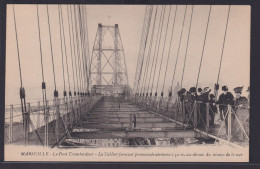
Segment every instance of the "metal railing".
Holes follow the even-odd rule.
[[[21,142],[21,138],[24,140],[24,144],[28,145],[30,141],[35,141],[35,139],[30,140],[31,136],[34,131],[38,139],[37,142],[42,145],[49,146],[49,136],[51,133],[55,135],[56,139],[56,145],[65,134],[69,136],[69,131],[73,128],[75,124],[80,123],[86,117],[86,113],[93,110],[96,104],[101,100],[103,96],[99,95],[96,96],[89,96],[71,97],[51,100],[47,100],[45,104],[42,101],[27,103],[28,107],[27,112],[22,113],[20,105],[12,105],[8,108],[6,108],[5,115],[5,143]],[[25,121],[26,119],[29,125],[25,125]],[[23,132],[23,137],[20,136]],[[53,131],[49,131],[50,128]],[[44,133],[44,136],[41,135]],[[44,138],[44,141],[41,139]]]
[[[207,102],[203,102],[197,101],[190,102],[180,101],[179,98],[148,97],[142,96],[129,97],[129,101],[133,103],[150,111],[152,111],[164,116],[164,117],[172,119],[184,125],[185,127],[184,129],[192,127],[193,129],[202,134],[224,142],[248,145],[249,141],[249,106],[240,106],[219,104]]]

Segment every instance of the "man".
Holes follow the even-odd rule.
[[[199,112],[198,113],[198,128],[200,128],[205,129],[206,125],[206,104],[208,101],[209,94],[211,90],[209,87],[205,87],[200,93],[201,93],[201,95],[197,97]]]
[[[250,105],[250,86],[249,86],[246,92],[248,92],[248,98],[247,96],[248,102],[248,108]]]
[[[186,94],[187,92],[185,88],[180,89],[177,93],[178,95],[178,99],[176,99],[175,103],[174,101],[174,105],[173,107],[177,108],[177,111],[175,112],[175,116],[174,118],[176,119],[180,116],[178,115],[182,115],[183,109],[183,108],[185,104],[183,105],[185,97],[186,97]],[[185,111],[186,113],[186,110]]]
[[[243,127],[246,132],[246,133],[248,136],[249,126],[247,122],[249,122],[248,117],[249,119],[249,110],[247,109],[248,107],[248,100],[246,97],[242,96],[241,97],[243,86],[242,87],[238,87],[234,88],[234,92],[236,93],[236,97],[234,105],[234,109],[237,118],[234,121],[232,127],[233,132],[231,133],[235,134],[233,136],[233,140],[244,140],[246,136],[242,129],[242,127]],[[240,125],[239,123],[240,121]],[[242,126],[240,126],[241,124]]]
[[[202,95],[203,94],[202,89],[203,88],[198,88],[198,96]]]
[[[210,112],[209,110],[210,119],[209,124],[211,128],[214,124],[214,121],[215,115],[217,111],[217,108],[215,102],[215,95],[214,94],[210,94],[209,97],[210,99],[209,100]]]
[[[222,86],[222,89],[223,93],[219,96],[219,100],[217,102],[218,106],[219,104],[220,117],[222,121],[225,120],[226,131],[226,135],[228,132],[228,119],[227,115],[228,105],[233,105],[234,103],[234,95],[233,97],[232,93],[228,92],[228,87],[226,86]],[[234,117],[232,116],[231,116],[232,118]]]
[[[194,103],[197,98],[196,89],[195,87],[191,87],[189,90],[189,92],[187,92],[185,97],[184,98],[185,109],[185,113],[187,120],[192,120],[194,119],[189,119],[192,113],[193,107],[194,107]]]

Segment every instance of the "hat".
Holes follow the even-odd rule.
[[[237,93],[242,93],[243,85],[242,87],[238,87],[234,88],[234,92]]]
[[[215,97],[215,95],[214,94],[210,94],[209,96],[211,99]]]
[[[188,90],[191,92],[196,92],[196,88],[194,87],[192,87]]]
[[[187,92],[186,91],[185,87],[184,89],[183,87],[180,91],[183,93]]]
[[[202,92],[202,89],[200,88],[198,88],[198,92]]]
[[[246,92],[250,92],[250,86],[249,86]]]
[[[212,90],[208,87],[205,87],[203,91],[205,92],[203,93],[207,93],[211,91]]]
[[[226,86],[222,86],[222,91],[228,91],[228,87]]]

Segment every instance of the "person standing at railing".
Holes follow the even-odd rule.
[[[248,92],[248,98],[247,96],[248,102],[248,108],[250,108],[250,86],[249,86],[246,92]]]
[[[190,115],[191,116],[193,108],[194,108],[194,103],[198,96],[197,97],[196,89],[195,87],[191,87],[189,90],[189,92],[187,92],[184,98],[185,110],[185,115],[189,117],[185,117],[189,120]]]
[[[236,95],[234,107],[234,110],[237,117],[234,121],[232,126],[233,132],[234,133],[233,140],[245,140],[245,136],[244,130],[248,136],[249,126],[248,127],[249,118],[248,103],[248,99],[246,97],[242,96],[241,97],[243,86],[242,87],[238,87],[234,88],[234,91]]]
[[[198,117],[198,128],[200,128],[205,129],[206,125],[206,104],[208,101],[209,94],[211,90],[209,87],[205,87],[202,92],[202,89],[201,91],[197,97],[197,101],[199,110]]]
[[[209,113],[210,117],[209,126],[212,127],[214,125],[214,121],[215,115],[217,111],[217,109],[215,101],[215,95],[214,94],[210,94],[209,97],[209,107],[210,105]]]
[[[228,133],[228,114],[227,116],[228,109],[228,105],[234,105],[234,97],[232,93],[228,92],[228,87],[226,86],[222,86],[222,90],[223,92],[219,97],[218,101],[216,103],[219,105],[220,117],[222,121],[225,120],[226,132],[227,135]],[[234,117],[235,116],[231,115],[231,121],[233,121]]]

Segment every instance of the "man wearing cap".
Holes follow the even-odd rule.
[[[220,117],[222,121],[225,120],[226,131],[226,135],[228,132],[228,120],[227,115],[228,105],[233,105],[234,103],[234,95],[233,97],[232,93],[228,92],[228,87],[226,86],[222,86],[222,89],[223,93],[219,96],[219,100],[216,103],[219,105]]]
[[[234,92],[236,93],[236,97],[234,107],[235,112],[237,117],[236,120],[234,120],[232,127],[234,135],[233,134],[233,139],[236,140],[244,140],[246,136],[245,135],[245,134],[241,128],[242,127],[243,127],[246,132],[246,133],[248,136],[249,126],[247,122],[249,122],[248,118],[249,116],[249,112],[247,108],[248,108],[248,100],[246,97],[242,96],[241,97],[243,86],[242,87],[238,87],[234,88]],[[241,123],[242,126],[240,126]],[[239,123],[240,120],[240,124]]]

